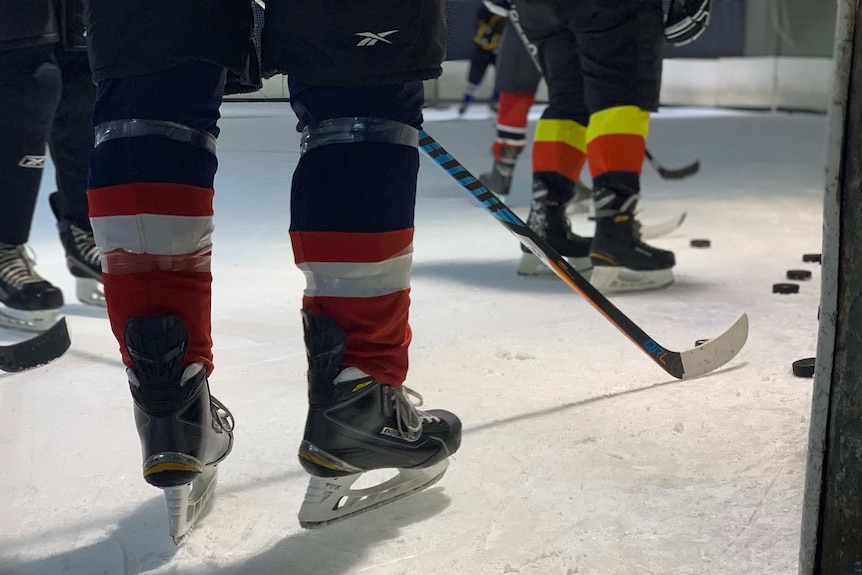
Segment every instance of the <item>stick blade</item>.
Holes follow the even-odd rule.
[[[679,353],[683,370],[681,379],[689,379],[703,375],[721,367],[733,359],[743,347],[747,340],[749,325],[747,314],[743,314],[730,328],[716,338],[694,348]]]
[[[700,161],[696,160],[695,162],[687,166],[675,169],[672,169],[663,167],[658,169],[658,171],[662,178],[671,180],[682,179],[692,176],[699,172],[700,165]]]
[[[61,318],[49,329],[29,339],[10,345],[0,346],[0,370],[7,372],[19,372],[35,368],[48,363],[63,355],[68,349],[71,343],[65,318]]]
[[[653,239],[667,235],[679,228],[683,223],[686,217],[686,212],[682,212],[681,214],[664,222],[661,222],[657,224],[642,224],[640,229],[641,239]]]

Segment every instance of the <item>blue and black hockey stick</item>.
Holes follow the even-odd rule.
[[[746,342],[748,333],[748,318],[744,313],[727,331],[699,346],[680,352],[670,350],[660,345],[597,290],[569,264],[567,260],[556,251],[530,228],[492,192],[485,187],[423,129],[420,133],[419,146],[423,153],[451,177],[471,196],[515,236],[527,248],[553,270],[556,275],[583,297],[667,373],[679,379],[693,378],[710,372],[724,365],[736,356]]]

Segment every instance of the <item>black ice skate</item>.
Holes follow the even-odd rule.
[[[555,201],[550,199],[547,185],[540,179],[535,179],[533,185],[533,194],[531,206],[526,224],[561,255],[565,257],[578,273],[589,279],[592,268],[590,260],[591,238],[580,237],[571,231],[570,223],[565,214],[567,201]],[[553,276],[554,272],[523,245],[521,247],[522,255],[518,270],[518,275],[533,276]]]
[[[622,198],[609,190],[599,190],[596,195],[596,230],[590,254],[593,265],[592,285],[603,292],[635,291],[664,288],[673,282],[672,268],[676,264],[673,252],[655,248],[644,243],[641,239],[639,225],[634,214],[638,198],[637,194]]]
[[[502,146],[500,150],[500,161],[495,161],[490,171],[480,175],[479,180],[482,185],[499,196],[504,197],[509,195],[513,176],[517,160],[523,148],[518,146]]]
[[[45,331],[54,325],[58,319],[60,309],[64,303],[62,292],[36,273],[33,260],[28,256],[25,245],[16,245],[0,244],[0,304],[0,326],[29,331]]]
[[[233,417],[224,405],[210,395],[205,369],[201,363],[185,364],[189,335],[184,323],[176,316],[129,319],[124,332],[125,343],[134,367],[127,372],[134,401],[134,413],[142,448],[144,480],[164,490],[168,510],[171,536],[178,545],[203,512],[214,490],[217,477],[217,466],[231,451],[233,439]]]
[[[54,192],[49,197],[49,202],[57,220],[57,224],[61,241],[65,251],[67,267],[72,275],[76,278],[76,296],[82,303],[102,307],[106,306],[103,286],[99,252],[95,242],[93,232],[83,228],[61,217],[59,208],[60,196],[58,192]]]
[[[331,318],[302,311],[309,364],[309,408],[304,437],[299,450],[300,463],[312,476],[298,517],[302,527],[315,528],[383,505],[429,487],[441,478],[448,465],[448,459],[460,446],[461,422],[453,413],[440,410],[422,412],[409,400],[412,395],[421,406],[421,396],[402,386],[397,388],[382,384],[355,368],[341,369],[340,364],[346,345],[346,336]],[[364,489],[351,490],[352,486],[364,473],[376,469],[395,469],[398,475],[378,485]]]

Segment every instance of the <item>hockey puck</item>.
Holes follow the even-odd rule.
[[[810,263],[821,263],[822,256],[819,252],[815,254],[804,254],[802,260],[803,262]]]
[[[787,279],[792,280],[807,280],[811,279],[812,275],[809,270],[788,270],[786,274]]]
[[[689,242],[691,247],[700,248],[707,248],[711,246],[711,243],[709,239],[693,239]]]
[[[772,291],[773,293],[782,294],[794,294],[799,292],[799,285],[792,283],[777,283],[773,284]]]
[[[815,358],[806,358],[792,362],[792,368],[793,374],[798,377],[804,377],[808,378],[813,377],[815,369]]]
[[[710,341],[710,339],[699,339],[695,341],[695,346],[698,347]]]

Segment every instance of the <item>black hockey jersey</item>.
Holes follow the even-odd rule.
[[[0,5],[0,51],[54,43],[60,41],[60,36],[57,25],[54,7],[52,0],[1,0]]]

